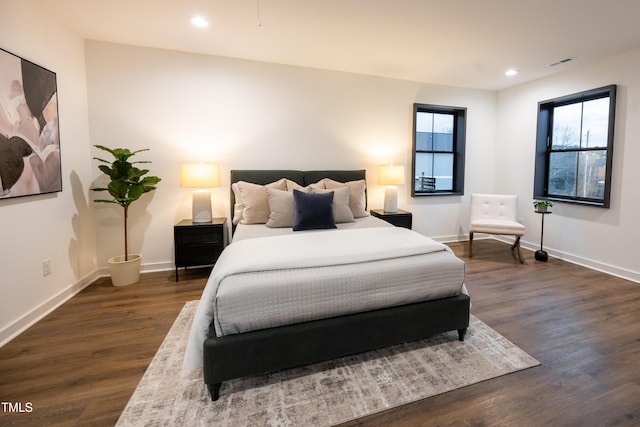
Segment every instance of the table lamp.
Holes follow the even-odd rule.
[[[379,176],[379,183],[386,186],[385,190],[384,205],[384,212],[397,213],[397,185],[404,185],[404,166],[400,165],[386,165],[380,167]]]
[[[192,223],[208,223],[212,221],[211,192],[207,188],[220,186],[218,165],[207,163],[182,163],[181,168],[180,186],[185,187],[198,188],[193,192],[192,199]]]

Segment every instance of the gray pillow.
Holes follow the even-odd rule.
[[[269,208],[269,218],[265,225],[271,228],[279,228],[292,227],[294,223],[294,204],[292,191],[287,191],[269,188],[267,189]]]
[[[311,193],[324,193],[334,191],[333,201],[334,217],[336,223],[341,223],[354,222],[355,220],[350,207],[350,192],[348,187],[345,186],[339,187],[332,190],[311,188]]]
[[[270,214],[268,201],[267,188],[273,188],[286,190],[286,180],[283,178],[275,182],[265,185],[260,185],[243,181],[238,181],[238,186],[240,198],[240,203],[243,207],[242,218],[239,222],[243,224],[263,224],[267,222]]]
[[[365,180],[350,181],[343,183],[328,178],[324,178],[325,189],[334,189],[345,186],[349,189],[350,195],[350,199],[349,204],[354,218],[358,218],[368,216],[369,214],[366,210],[366,196],[365,192],[366,184]]]

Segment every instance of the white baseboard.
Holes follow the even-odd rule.
[[[166,271],[175,270],[175,265],[173,261],[169,262],[159,262],[153,263],[143,264],[141,271],[144,272],[151,272]]]
[[[640,283],[640,272],[634,271],[610,264],[605,263],[556,250],[552,248],[544,247],[549,256],[604,273],[627,280]],[[521,247],[533,251],[537,251],[540,247],[539,243],[526,242],[521,239]],[[502,242],[509,243],[513,243],[513,238],[503,237],[497,235],[490,237]]]
[[[448,236],[444,236],[432,237],[432,239],[436,241],[441,243],[445,243],[458,242],[468,240],[468,236],[460,235],[450,235]]]
[[[172,260],[171,262],[142,263],[141,268],[141,273],[151,272],[166,271],[175,270],[175,265]],[[96,277],[105,277],[110,276],[109,267],[102,267],[97,270],[98,276]]]
[[[0,331],[0,348],[6,344],[59,307],[99,278],[109,276],[109,271],[108,267],[104,267],[95,270],[50,298],[46,301],[33,309]],[[168,271],[175,268],[173,262],[159,262],[161,263],[143,264],[141,267],[141,272]]]
[[[0,331],[0,348],[16,337],[60,306],[95,281],[99,276],[96,270],[70,285],[24,315]]]

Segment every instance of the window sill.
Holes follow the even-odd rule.
[[[462,192],[448,191],[444,191],[422,192],[415,192],[415,190],[412,194],[412,197],[433,196],[461,196],[465,193]]]
[[[534,198],[539,198],[556,202],[566,203],[570,204],[588,206],[602,208],[610,208],[610,203],[603,201],[599,201],[578,199],[568,198],[549,196],[543,196],[537,197]]]

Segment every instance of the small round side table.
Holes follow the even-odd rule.
[[[540,249],[535,252],[535,259],[539,261],[546,262],[548,259],[548,253],[543,250],[543,246],[544,224],[544,219],[545,215],[553,213],[549,211],[545,211],[535,210],[535,213],[540,214],[542,219],[541,222],[541,230]]]

